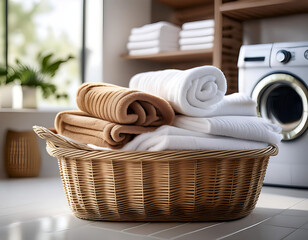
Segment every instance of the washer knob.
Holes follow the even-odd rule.
[[[289,51],[285,50],[279,50],[276,55],[276,59],[278,62],[285,63],[289,62],[291,58],[291,53]]]

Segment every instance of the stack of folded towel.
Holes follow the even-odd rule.
[[[133,28],[129,37],[129,41],[127,44],[127,48],[129,52],[129,55],[138,55],[155,54],[160,52],[175,51],[179,49],[179,44],[178,44],[180,28],[177,26],[167,22],[156,22],[158,23],[148,24],[143,26],[139,28]]]
[[[159,97],[143,92],[129,89],[109,84],[99,83],[86,83],[81,86],[77,93],[77,103],[79,110],[65,111],[58,114],[55,120],[55,127],[58,133],[64,136],[85,144],[92,144],[97,146],[110,148],[114,149],[121,148],[138,134],[153,131],[161,125],[167,125],[172,123],[174,119],[174,111],[167,101]]]
[[[79,89],[77,95],[77,103],[79,110],[62,112],[57,115],[55,122],[55,126],[58,133],[72,139],[83,143],[95,149],[110,149],[147,151],[180,150],[229,149],[254,149],[266,147],[270,144],[278,144],[282,139],[280,127],[256,116],[256,102],[249,97],[238,93],[226,96],[226,80],[223,73],[217,68],[212,66],[203,66],[187,70],[177,70],[173,69],[142,73],[133,76],[130,82],[130,89],[124,88],[109,84],[99,83],[85,83]],[[178,115],[173,115],[175,110]]]
[[[222,72],[214,66],[203,66],[183,71],[179,70],[167,70],[137,74],[130,80],[130,88],[147,92],[163,98],[167,100],[178,114],[175,118],[173,126],[163,126],[152,132],[139,135],[135,139],[124,146],[122,150],[181,150],[214,149],[253,149],[266,147],[270,144],[278,144],[281,140],[280,128],[266,120],[256,116],[256,102],[249,97],[238,93],[225,96],[226,90],[226,80]]]
[[[182,26],[182,30],[180,33],[180,38],[179,42],[181,51],[182,50],[189,50],[208,49],[213,47],[214,35],[214,20],[210,19],[206,20],[191,22],[184,23]]]

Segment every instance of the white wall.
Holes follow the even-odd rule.
[[[131,28],[136,27],[140,27],[151,22],[151,0],[104,0],[103,13],[103,81],[107,83],[111,83],[122,86],[127,87],[130,79],[135,74],[140,72],[153,70],[159,68],[159,64],[150,62],[134,60],[125,60],[119,56],[127,52],[126,46]]]
[[[256,20],[248,21],[244,23],[244,44],[257,44],[261,43],[284,42],[308,41],[308,14],[300,14],[296,15],[293,15],[281,17]]]

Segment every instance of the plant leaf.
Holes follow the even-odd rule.
[[[55,76],[55,75],[59,68],[63,63],[65,63],[74,58],[74,57],[70,55],[65,59],[59,59],[54,61],[50,61],[50,58],[48,58],[47,65],[42,69],[42,73],[50,75],[51,77]]]
[[[42,56],[41,61],[41,70],[43,73],[48,71],[49,66],[50,62],[49,64],[50,59],[53,55],[52,53],[45,56]]]

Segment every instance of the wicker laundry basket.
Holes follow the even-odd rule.
[[[93,150],[85,145],[75,143],[57,135],[45,128],[35,126],[34,130],[39,136],[47,141],[47,150],[49,154],[57,158],[64,187],[70,208],[77,217],[90,220],[127,221],[213,221],[238,219],[249,214],[254,208],[259,196],[267,166],[269,157],[277,153],[277,146],[270,146],[264,149],[250,150],[223,150],[189,151],[110,151]]]
[[[41,159],[37,137],[33,131],[26,131],[18,132],[20,131],[7,130],[4,154],[5,169],[9,177],[35,177],[39,175],[41,164]]]

